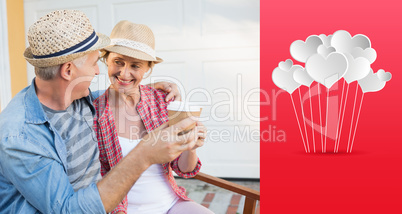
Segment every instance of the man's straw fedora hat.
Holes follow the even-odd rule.
[[[126,20],[123,20],[116,24],[116,26],[114,27],[110,36],[111,42],[110,46],[106,47],[105,50],[141,60],[150,61],[157,63],[163,62],[163,60],[155,55],[155,40],[154,35],[152,31],[148,26],[140,24],[136,24]]]
[[[101,49],[110,44],[110,39],[105,35],[95,32],[88,18],[83,12],[75,10],[57,10],[59,11],[54,11],[42,17],[29,28],[28,35],[28,41],[30,46],[24,51],[24,56],[27,61],[34,66],[39,67],[48,67],[66,63],[83,56],[93,51]]]

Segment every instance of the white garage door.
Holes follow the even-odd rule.
[[[51,0],[25,0],[25,17],[26,31],[31,24],[40,17],[50,11],[58,9],[78,9],[84,11],[90,19],[96,31],[109,35],[114,25],[121,20],[125,20],[148,25],[155,34],[157,55],[163,58],[165,62],[156,66],[152,75],[144,83],[162,80],[169,80],[179,85],[186,100],[198,102],[203,106],[202,118],[209,131],[209,136],[204,147],[199,149],[198,153],[203,163],[202,171],[219,177],[259,178],[259,107],[258,103],[259,99],[259,0],[118,0],[112,1],[100,0],[96,1],[82,0],[57,1]],[[108,85],[105,65],[101,65],[101,75],[92,84],[91,89],[106,89]],[[29,77],[30,81],[34,76],[32,67],[28,66]]]
[[[4,109],[11,99],[11,93],[10,72],[9,54],[8,41],[8,32],[7,19],[6,0],[0,0],[0,113]]]

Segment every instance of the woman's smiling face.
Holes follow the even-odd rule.
[[[116,53],[110,52],[107,58],[108,74],[113,88],[118,91],[123,90],[137,89],[145,73],[150,69],[149,62],[122,55]]]

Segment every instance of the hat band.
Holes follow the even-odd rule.
[[[87,38],[81,42],[74,46],[64,50],[54,53],[48,55],[44,55],[38,56],[39,55],[34,55],[32,56],[36,59],[40,59],[54,57],[62,56],[85,51],[92,47],[98,40],[99,39],[94,30],[93,33]]]
[[[148,45],[144,43],[134,41],[126,39],[111,39],[111,45],[123,46],[126,47],[137,50],[141,51],[149,55],[154,59],[156,60],[155,51],[155,50]]]

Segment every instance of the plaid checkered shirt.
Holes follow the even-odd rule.
[[[101,171],[102,177],[115,166],[122,158],[122,153],[118,138],[118,133],[115,124],[114,118],[109,105],[108,96],[108,89],[107,91],[93,102],[96,109],[96,114],[94,118],[94,130],[97,135],[98,142],[100,153]],[[167,102],[165,102],[166,94],[149,86],[140,85],[141,97],[139,102],[137,105],[137,110],[148,133],[168,121]],[[179,197],[185,200],[191,200],[186,196],[184,188],[178,186],[174,179],[172,171],[173,171],[179,176],[185,178],[190,178],[195,176],[199,171],[201,167],[201,163],[199,159],[195,168],[192,172],[184,173],[179,170],[178,163],[179,157],[169,163],[162,164],[167,180],[174,191]],[[112,213],[122,212],[127,213],[127,196],[116,208]]]

